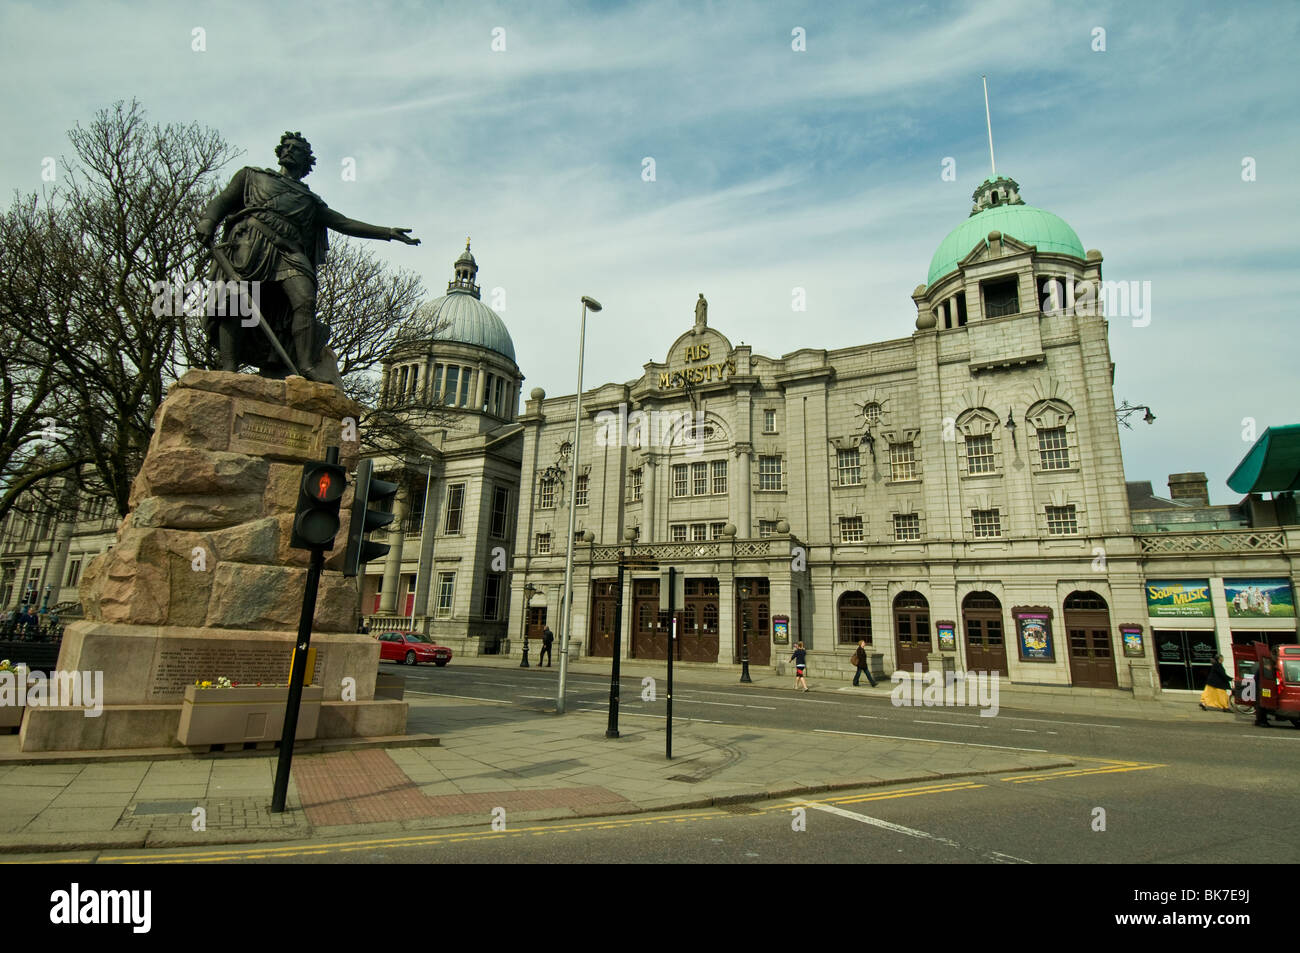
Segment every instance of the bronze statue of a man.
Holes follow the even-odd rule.
[[[260,313],[301,374],[312,380],[341,384],[335,356],[327,346],[330,328],[316,318],[317,270],[325,259],[328,229],[355,237],[393,240],[418,245],[409,228],[387,228],[350,219],[333,210],[301,181],[316,163],[309,142],[298,132],[285,132],[276,151],[281,171],[244,167],[202,213],[197,232],[205,245],[211,242],[218,225],[225,221],[221,249],[240,282],[257,282]],[[237,371],[242,364],[256,365],[264,376],[285,376],[289,370],[264,330],[244,326],[239,317],[207,316],[209,343],[218,349],[222,370]],[[232,281],[232,276],[215,266],[211,277]]]

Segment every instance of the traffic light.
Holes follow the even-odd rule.
[[[373,474],[373,460],[363,458],[358,465],[356,473],[353,502],[343,569],[344,576],[357,576],[363,564],[387,554],[390,549],[389,545],[366,541],[365,537],[368,533],[393,521],[394,513],[370,508],[371,503],[380,504],[395,497],[398,490],[397,484],[375,478]]]
[[[346,486],[346,471],[341,465],[324,461],[313,461],[304,465],[300,485],[300,490],[290,542],[292,548],[327,551],[332,548],[340,523],[339,515],[341,498]]]

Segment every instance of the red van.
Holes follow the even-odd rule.
[[[1243,699],[1243,690],[1248,683],[1254,683],[1244,697],[1248,704],[1250,699],[1264,709],[1265,717],[1290,721],[1294,727],[1300,728],[1300,644],[1278,645],[1275,653],[1265,642],[1256,642],[1248,645],[1233,645],[1233,653],[1237,679],[1237,685],[1234,695],[1237,700]]]

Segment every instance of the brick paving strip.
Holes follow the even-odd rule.
[[[483,814],[485,818],[498,806],[510,812],[559,808],[582,809],[603,805],[626,804],[628,799],[598,786],[433,795],[424,794],[384,750],[354,751],[297,758],[294,769],[295,780],[304,810],[313,826],[332,826],[397,821],[418,817],[440,817],[463,814]]]

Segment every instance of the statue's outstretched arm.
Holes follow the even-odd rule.
[[[331,209],[325,213],[325,224],[330,229],[353,237],[386,240],[398,240],[411,245],[420,245],[420,240],[410,236],[411,228],[392,228],[373,225],[348,218]]]

